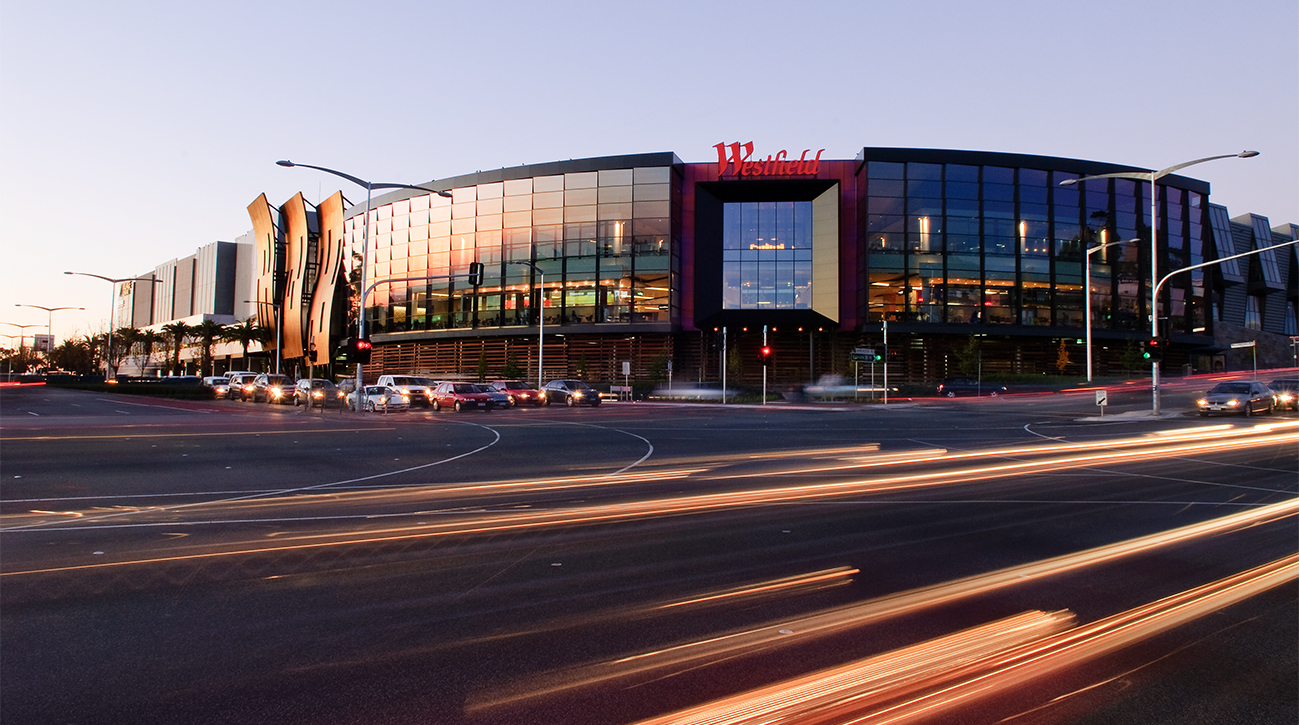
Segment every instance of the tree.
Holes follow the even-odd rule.
[[[139,331],[132,327],[124,327],[118,329],[115,334],[114,343],[114,353],[115,363],[122,361],[133,355],[133,350],[139,342],[140,336]],[[121,370],[116,363],[113,368]]]
[[[955,356],[957,363],[957,367],[962,377],[973,377],[978,374],[981,355],[980,341],[978,337],[971,335],[964,346],[956,351]]]
[[[240,323],[225,326],[221,336],[222,341],[241,343],[242,357],[247,367],[249,345],[253,342],[265,343],[271,340],[273,336],[273,331],[256,324],[254,316]]]
[[[669,358],[667,348],[663,349],[649,362],[647,370],[647,376],[650,381],[656,383],[666,382]]]
[[[588,372],[588,363],[585,353],[582,353],[579,357],[575,365],[575,373],[577,378],[581,380],[585,380]]]
[[[1066,345],[1066,341],[1061,338],[1058,350],[1057,359],[1055,365],[1060,374],[1064,374],[1064,372],[1070,363],[1070,360]]]
[[[221,338],[225,327],[211,320],[206,319],[192,328],[192,338],[195,339],[200,350],[200,376],[208,376],[212,375],[213,349],[215,345]]]
[[[169,371],[174,375],[179,375],[181,370],[180,355],[193,332],[192,328],[181,320],[163,326],[162,330],[169,336],[173,352],[172,364]]]
[[[480,383],[484,382],[488,372],[488,364],[485,349],[480,349],[480,354],[478,360],[476,374],[477,372],[477,378]]]
[[[51,365],[56,368],[83,375],[91,374],[97,369],[96,357],[91,338],[84,338],[80,339],[65,339],[51,354]]]
[[[517,355],[511,351],[507,356],[505,364],[501,371],[502,378],[512,380],[522,377],[523,372],[518,363]]]
[[[1140,370],[1144,367],[1143,351],[1140,345],[1133,339],[1129,339],[1120,357],[1120,362],[1123,366],[1125,370],[1133,371]]]
[[[166,339],[164,335],[156,331],[147,329],[140,332],[139,341],[142,357],[142,362],[140,368],[140,374],[143,375],[146,368],[152,363],[152,355],[156,347],[165,343]]]

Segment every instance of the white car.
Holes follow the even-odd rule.
[[[408,397],[411,405],[417,405],[423,407],[429,407],[432,403],[432,392],[437,383],[429,378],[405,375],[384,375],[379,377],[377,384],[395,389],[402,395]]]
[[[363,387],[364,393],[363,405],[366,412],[384,412],[400,410],[408,410],[410,406],[410,399],[391,387],[379,385],[372,385]],[[355,392],[347,394],[347,403],[354,411],[357,407],[356,401],[357,397]]]

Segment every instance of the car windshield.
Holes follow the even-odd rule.
[[[454,393],[466,394],[477,393],[478,391],[477,387],[472,384],[456,384],[454,387]]]
[[[502,389],[511,390],[524,390],[529,388],[525,383],[519,382],[506,382],[500,385]]]
[[[1248,383],[1223,383],[1214,387],[1210,392],[1222,394],[1247,394],[1251,391]]]

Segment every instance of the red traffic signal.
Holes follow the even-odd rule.
[[[1164,349],[1166,345],[1164,341],[1156,337],[1146,339],[1142,359],[1151,362],[1159,362],[1162,358]]]
[[[759,354],[761,362],[765,366],[769,364],[772,357],[772,347],[765,345],[760,348]]]
[[[352,361],[358,363],[367,364],[370,362],[372,350],[372,343],[366,338],[354,340],[352,352]]]

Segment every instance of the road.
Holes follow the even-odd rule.
[[[0,391],[0,715],[6,723],[610,723],[699,721],[702,704],[722,722],[750,722],[735,713],[768,713],[760,721],[811,722],[1218,723],[1294,722],[1299,705],[1296,491],[1299,487],[1299,415],[1230,419],[1139,415],[1150,399],[1139,385],[1113,390],[1103,418],[1090,392],[860,405],[745,406],[608,404],[596,408],[359,415],[240,403],[164,401],[42,388]],[[1195,386],[1166,387],[1165,412],[1188,411]]]

